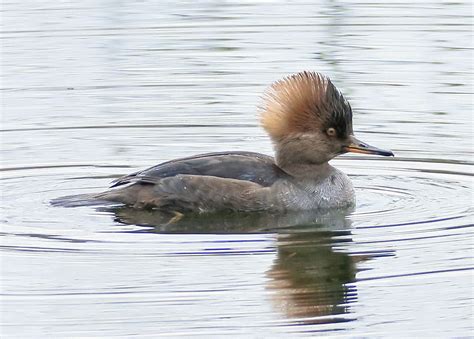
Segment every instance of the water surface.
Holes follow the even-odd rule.
[[[252,336],[256,337],[337,336],[473,336],[473,260],[472,17],[472,4],[467,1],[450,2],[424,1],[408,3],[339,1],[300,2],[242,1],[185,3],[157,2],[75,1],[52,3],[3,1],[2,13],[1,227],[1,337],[158,336]],[[271,144],[257,124],[254,110],[265,87],[284,75],[306,69],[326,73],[353,104],[355,133],[368,143],[395,151],[396,159],[357,156],[342,156],[331,163],[349,174],[356,187],[358,201],[355,210],[317,214],[192,216],[170,225],[159,214],[120,208],[54,208],[48,201],[63,195],[101,191],[117,176],[178,157],[214,151],[247,150],[272,154]]]

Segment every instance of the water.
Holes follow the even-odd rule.
[[[166,2],[69,1],[44,3],[3,1],[2,20],[1,233],[1,337],[158,336],[214,336],[291,337],[317,335],[388,337],[440,336],[448,337],[473,335],[473,254],[472,5],[469,1],[376,2],[334,1],[309,2],[247,1],[170,3]],[[396,159],[344,155],[332,163],[350,175],[356,187],[358,202],[355,210],[321,215],[227,215],[192,217],[168,226],[157,214],[120,208],[54,208],[48,201],[63,195],[101,191],[115,177],[177,157],[220,150],[248,150],[271,154],[271,145],[255,119],[255,108],[266,85],[284,75],[306,69],[327,73],[353,104],[356,135],[368,143],[395,151]]]

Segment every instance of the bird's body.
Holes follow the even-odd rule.
[[[152,208],[175,212],[209,212],[225,210],[238,211],[280,211],[321,209],[346,207],[354,203],[355,195],[350,179],[342,172],[327,163],[339,154],[350,152],[385,155],[394,155],[389,151],[382,150],[363,143],[354,137],[352,125],[352,110],[348,102],[327,77],[315,72],[303,72],[292,75],[274,83],[266,93],[261,111],[261,123],[271,138],[275,149],[275,157],[249,152],[229,152],[206,154],[167,162],[120,178],[113,183],[110,190],[92,195],[87,195],[87,199],[103,200],[122,203],[138,208]]]
[[[279,168],[270,156],[249,152],[225,152],[205,154],[171,161],[118,179],[111,185],[118,188],[95,195],[99,199],[119,202],[139,208],[155,208],[183,212],[189,211],[210,212],[225,210],[254,211],[270,210],[275,211],[304,210],[324,208],[347,207],[354,202],[355,197],[351,182],[344,173],[327,164],[323,167],[316,165],[308,166],[296,177]]]

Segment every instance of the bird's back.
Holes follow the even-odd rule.
[[[271,186],[276,180],[288,176],[285,172],[275,165],[273,157],[259,153],[249,152],[221,152],[217,153],[208,153],[185,158],[178,159],[162,163],[147,169],[124,176],[112,182],[112,187],[133,183],[152,184],[163,178],[173,177],[179,175],[207,176],[247,181],[255,183],[264,187]]]

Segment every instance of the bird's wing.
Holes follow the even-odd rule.
[[[132,183],[155,184],[161,179],[179,175],[206,176],[221,178],[233,179],[255,183],[264,187],[270,186],[278,179],[288,175],[275,164],[273,158],[263,154],[248,152],[223,152],[221,153],[209,153],[165,162],[150,168],[119,178],[112,182],[111,188]]]

